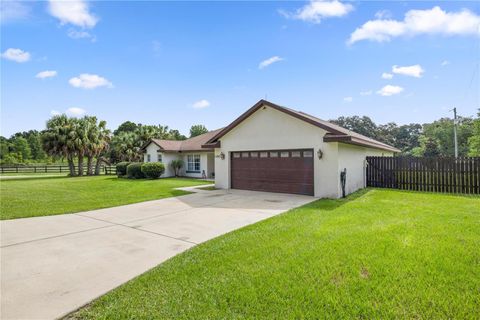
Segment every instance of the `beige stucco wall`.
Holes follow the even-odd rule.
[[[326,131],[272,108],[267,107],[261,108],[221,138],[221,148],[215,149],[215,155],[219,155],[222,151],[225,155],[224,161],[219,157],[215,157],[215,183],[217,188],[230,189],[230,153],[234,151],[288,149],[314,149],[314,168],[315,176],[314,181],[315,197],[338,197],[337,179],[338,163],[337,159],[338,143],[323,143],[323,137]],[[318,149],[323,150],[323,158],[318,160],[317,153]]]
[[[341,197],[340,171],[347,167],[347,192],[350,193],[363,187],[364,181],[364,160],[367,155],[392,155],[384,151],[338,143],[323,143],[323,137],[327,131],[272,108],[266,106],[257,111],[233,129],[220,139],[221,147],[215,150],[215,183],[217,188],[230,189],[230,154],[234,151],[270,150],[281,149],[314,149],[314,196],[322,198],[336,198]],[[320,148],[323,153],[322,159],[318,159],[317,152]],[[222,161],[219,156],[223,152],[226,158]]]
[[[367,156],[393,156],[392,152],[385,151],[377,149],[363,147],[340,143],[338,151],[338,170],[339,174],[343,169],[347,168],[346,181],[346,195],[364,187],[366,182],[365,177],[366,172],[365,169],[365,161]],[[341,188],[340,179],[338,185],[339,195],[341,195]]]
[[[162,162],[165,166],[165,173],[161,177],[174,177],[174,170],[170,166],[170,161],[177,159],[182,159],[184,162],[184,167],[180,171],[180,176],[184,176],[198,178],[202,178],[202,170],[204,170],[208,178],[210,178],[211,174],[214,170],[213,152],[199,152],[189,153],[167,152],[162,152]],[[200,154],[200,173],[186,173],[187,159],[187,154]],[[150,162],[158,162],[158,152],[159,148],[155,143],[150,143],[147,147],[144,156],[144,162],[147,162],[148,154],[150,155]],[[208,160],[210,157],[210,161]]]
[[[163,152],[162,154],[161,152],[162,157],[162,161],[160,161],[164,164],[165,168],[165,173],[160,177],[170,177],[174,176],[174,172],[173,170],[169,165],[172,160],[180,158],[179,157],[177,153],[167,153]],[[156,144],[152,143],[150,143],[147,147],[144,156],[144,162],[147,162],[148,154],[150,155],[150,162],[158,162],[158,152],[159,148]]]

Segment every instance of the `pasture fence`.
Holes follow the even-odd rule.
[[[5,173],[69,173],[69,165],[24,165],[26,166],[18,165],[2,165],[0,168],[0,173],[4,174]],[[102,166],[100,172],[107,175],[116,175],[116,166]],[[75,166],[75,170],[77,170],[77,166]],[[86,168],[84,165],[84,169],[86,172]]]

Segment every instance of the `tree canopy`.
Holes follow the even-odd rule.
[[[208,130],[204,125],[200,125],[200,124],[198,125],[192,125],[190,129],[190,138],[203,134],[208,132]]]
[[[69,163],[72,175],[82,175],[85,161],[87,175],[98,173],[101,162],[136,161],[142,160],[143,155],[140,151],[141,147],[152,139],[186,140],[186,136],[182,135],[179,130],[160,125],[149,125],[127,121],[123,122],[112,134],[105,121],[99,121],[96,117],[70,118],[65,115],[51,117],[46,124],[46,130],[41,132],[34,130],[16,133],[9,138],[0,137],[0,160],[2,164],[17,164],[22,163],[49,162],[59,159],[64,159]],[[454,145],[453,120],[449,118],[442,118],[432,122],[423,124],[414,123],[399,125],[393,122],[382,124],[377,124],[367,116],[338,117],[330,121],[348,129],[388,144],[402,150],[402,155],[423,156],[454,156]],[[459,117],[457,134],[458,138],[460,156],[480,156],[480,109],[476,118]],[[190,138],[209,132],[204,125],[198,124],[190,127]]]
[[[341,117],[330,121],[350,130],[393,146],[401,150],[403,155],[424,156],[454,156],[454,140],[453,119],[447,118],[442,118],[431,123],[420,124],[414,123],[399,126],[395,123],[389,123],[382,125],[377,125],[367,116],[354,116],[350,117]],[[459,150],[459,156],[464,156],[475,154],[476,142],[480,134],[480,132],[475,131],[475,124],[480,120],[466,117],[459,117],[457,129],[457,134]]]

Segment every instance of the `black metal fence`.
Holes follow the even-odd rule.
[[[367,167],[366,174],[367,186],[383,188],[392,188],[406,190],[470,194],[480,194],[480,157],[461,157],[457,158],[451,157],[425,157],[421,158],[417,157],[367,157]]]
[[[0,173],[69,173],[69,165],[29,165],[27,166],[0,166]],[[102,166],[101,170],[100,172],[107,175],[116,175],[116,166]],[[77,169],[77,167],[74,168]]]

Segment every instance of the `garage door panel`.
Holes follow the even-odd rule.
[[[257,180],[271,180],[277,182],[282,182],[289,183],[287,182],[303,183],[307,182],[313,174],[313,171],[304,171],[300,173],[295,170],[284,170],[280,172],[273,172],[270,170],[236,170],[232,175],[232,179],[239,180],[250,180],[248,181]],[[253,176],[255,178],[249,178]]]
[[[238,189],[250,190],[261,191],[298,194],[313,195],[313,185],[306,185],[302,183],[289,183],[291,184],[278,183],[270,181],[250,181],[242,180],[244,181],[239,181],[235,188]]]
[[[313,168],[313,150],[289,150],[265,151],[233,152],[231,155],[231,188],[240,189],[288,193],[313,195],[314,191],[313,180],[314,173]]]

